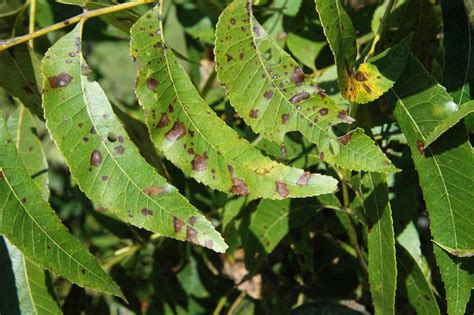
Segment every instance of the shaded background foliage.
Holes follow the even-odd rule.
[[[369,133],[395,166],[404,171],[389,175],[388,186],[376,176],[331,168],[321,162],[317,148],[298,133],[288,133],[282,145],[257,136],[230,104],[225,90],[216,80],[214,53],[215,28],[220,14],[228,4],[225,0],[165,1],[163,26],[166,43],[176,55],[205,100],[227,124],[267,155],[284,164],[341,178],[348,187],[334,194],[302,199],[274,200],[252,200],[212,190],[191,179],[154,149],[146,129],[144,113],[135,96],[135,79],[140,64],[131,62],[128,31],[131,25],[151,7],[144,6],[89,20],[84,27],[82,49],[92,71],[91,78],[99,82],[130,136],[148,162],[152,165],[216,226],[230,248],[223,254],[157,235],[121,222],[100,205],[91,201],[81,192],[41,120],[36,119],[34,132],[39,138],[47,157],[51,206],[74,236],[86,245],[121,288],[128,302],[74,285],[48,272],[41,278],[49,294],[57,297],[58,309],[67,314],[86,313],[212,314],[261,314],[362,314],[374,312],[374,293],[370,293],[368,268],[371,231],[378,218],[370,205],[374,195],[389,195],[383,206],[391,206],[397,259],[396,314],[447,312],[446,294],[434,253],[439,248],[432,242],[427,209],[420,184],[428,186],[431,173],[418,175],[420,163],[430,163],[414,157],[416,142],[402,121],[399,99],[408,99],[410,95],[387,96],[364,105],[352,105],[355,124]],[[464,6],[463,1],[398,0],[386,20],[385,32],[375,47],[378,53],[412,34],[411,53],[437,82],[421,74],[417,83],[436,88],[441,81],[459,106],[470,100],[474,73],[468,60],[474,50],[468,44],[472,37],[472,22],[472,6]],[[276,44],[286,50],[340,107],[350,103],[340,95],[334,59],[313,1],[263,0],[254,2],[254,15]],[[24,45],[0,53],[0,107],[6,115],[12,115],[24,103],[28,103],[35,114],[41,113],[40,77],[26,89],[18,86],[18,80],[6,75],[13,55],[29,54]],[[340,1],[354,25],[359,56],[367,56],[387,3],[375,0]],[[19,294],[14,292],[16,274],[12,265],[13,257],[6,238],[0,244],[1,287],[8,295],[0,295],[0,313],[15,314],[20,312]],[[0,39],[28,33],[28,2],[6,0],[0,4]],[[37,0],[36,28],[44,27],[82,12],[81,8],[53,1]],[[461,124],[470,132],[469,139],[472,144],[473,118],[472,113],[439,140],[450,142],[444,147],[435,141],[430,147],[436,156],[462,146],[472,149]],[[71,30],[73,26],[34,40],[36,56],[13,59],[25,61],[24,67],[30,71],[53,43]],[[414,76],[422,72],[403,74],[394,91]],[[84,4],[90,9],[111,5],[110,1]],[[443,252],[447,259],[466,259],[461,263],[472,267],[472,258],[454,258]],[[465,313],[474,312],[472,296]],[[12,96],[18,88],[24,90],[17,99]],[[346,131],[343,127],[335,126],[339,136]],[[458,308],[453,314],[463,314]]]

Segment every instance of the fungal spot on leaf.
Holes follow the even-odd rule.
[[[230,21],[231,24],[234,25],[236,24],[236,19],[235,18],[231,18]]]
[[[327,108],[323,108],[319,110],[319,113],[322,115],[327,115],[329,110]]]
[[[367,75],[364,72],[358,71],[355,74],[355,79],[358,81],[367,81],[368,79]]]
[[[342,110],[338,112],[338,116],[337,117],[342,120],[350,124],[354,122],[356,120],[349,116],[345,110]]]
[[[94,127],[91,127],[90,134],[96,134],[96,131]]]
[[[196,221],[196,217],[195,216],[191,216],[188,220],[188,222],[190,225],[194,225]]]
[[[102,179],[102,181],[107,181],[109,178],[110,177],[105,175],[101,177]]]
[[[3,180],[4,176],[3,170],[2,172],[0,169],[0,180]]]
[[[165,127],[169,125],[170,121],[166,113],[164,111],[161,115],[160,119],[156,126],[157,128],[161,128]]]
[[[307,99],[310,97],[310,93],[306,92],[307,91],[302,91],[293,96],[289,99],[290,103],[295,104]]]
[[[366,84],[363,84],[363,87],[368,94],[371,94],[372,92],[371,88]]]
[[[119,143],[123,143],[124,141],[124,140],[123,136],[118,136],[118,138],[117,138],[119,142]]]
[[[282,118],[282,124],[286,124],[289,119],[289,114],[285,113],[286,114],[282,114],[281,120]]]
[[[257,119],[259,110],[257,109],[253,109],[251,110],[250,111],[249,116],[254,119]]]
[[[254,34],[258,37],[262,36],[261,35],[261,30],[258,26],[254,26],[252,29]]]
[[[287,185],[285,183],[278,181],[275,182],[276,186],[276,191],[281,197],[286,198],[288,196],[289,192]]]
[[[94,150],[91,155],[90,160],[90,165],[95,166],[99,166],[102,162],[103,161],[102,156],[99,150]]]
[[[232,178],[232,183],[231,192],[240,195],[247,195],[248,193],[248,188],[246,183],[242,180],[236,177],[235,176],[234,168],[230,165],[228,165],[228,169],[230,174]]]
[[[267,91],[264,93],[264,97],[267,99],[271,99],[273,96],[273,91],[269,91],[271,90]]]
[[[320,152],[319,155],[319,159],[322,161],[324,161],[324,152]]]
[[[69,75],[65,73],[60,73],[59,75],[50,77],[48,79],[50,83],[51,88],[58,88],[67,86],[72,80],[73,79],[72,76]]]
[[[174,143],[175,142],[185,136],[186,132],[186,129],[184,124],[180,122],[175,122],[173,126],[165,135],[166,139],[169,141]]]
[[[144,187],[143,191],[146,195],[150,196],[154,196],[159,195],[166,192],[166,191],[164,188],[155,186],[150,186],[145,188]]]
[[[81,39],[80,37],[76,37],[75,41],[76,47],[76,51],[79,53],[81,50]]]
[[[195,171],[202,171],[207,169],[207,162],[208,158],[207,153],[204,153],[204,155],[195,154],[195,155],[191,163],[192,165],[192,169]]]
[[[86,270],[85,269],[81,269],[81,273],[84,274],[86,273]]]
[[[339,142],[343,145],[345,145],[350,141],[352,137],[352,133],[349,133],[345,135],[338,138]]]
[[[210,239],[206,241],[204,245],[206,248],[211,249],[213,248],[213,241]]]
[[[291,81],[297,85],[298,85],[304,82],[305,78],[305,75],[302,69],[298,67],[296,67],[291,75]]]
[[[120,155],[124,153],[125,151],[125,147],[124,147],[120,145],[120,146],[115,147],[114,149],[116,153]]]
[[[419,152],[423,155],[424,155],[424,149],[425,151],[424,142],[421,140],[417,140],[416,145]]]
[[[297,185],[304,186],[306,186],[308,183],[311,177],[311,173],[309,172],[304,172],[298,180],[297,183]]]
[[[141,211],[144,216],[151,216],[153,215],[153,211],[151,209],[147,208],[142,208]]]
[[[226,54],[226,61],[229,62],[233,60],[233,58],[230,54]]]
[[[68,55],[71,57],[75,57],[76,55],[76,53],[74,52],[70,52]]]
[[[181,232],[182,228],[184,225],[183,221],[182,221],[179,219],[175,217],[173,217],[173,226],[176,233],[177,233]]]
[[[242,60],[244,59],[244,52],[239,52],[239,59]]]
[[[189,226],[187,226],[186,233],[186,240],[199,245],[197,235],[197,231],[193,228]]]
[[[23,197],[21,200],[21,201],[24,205],[27,201],[27,198]]]
[[[147,85],[150,90],[155,91],[155,90],[159,84],[160,83],[159,81],[155,79],[150,77],[147,81]]]

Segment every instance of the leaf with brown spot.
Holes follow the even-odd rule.
[[[85,64],[82,54],[79,50],[74,58],[67,54],[76,47],[77,39],[82,34],[82,21],[74,30],[57,41],[48,51],[43,61],[43,82],[46,87],[50,84],[48,78],[62,72],[67,73],[74,78],[65,89],[46,89],[43,96],[45,117],[50,134],[64,157],[72,176],[86,196],[106,209],[120,219],[135,226],[181,240],[186,240],[186,234],[174,232],[174,217],[184,222],[191,214],[197,218],[193,227],[197,232],[198,244],[204,243],[208,238],[213,240],[213,251],[224,252],[227,246],[222,238],[209,221],[194,207],[150,165],[144,160],[133,143],[128,137],[105,94],[97,82],[92,81],[81,73],[81,64]],[[184,126],[177,124],[170,134],[170,139],[177,140],[185,135]],[[90,130],[88,142],[81,141],[84,135],[82,130]],[[75,61],[67,65],[62,61],[67,56]],[[109,141],[108,135],[122,135],[114,141]],[[109,176],[107,181],[102,181],[102,176]],[[149,85],[145,80],[140,80],[142,84]],[[158,84],[156,88],[158,91],[163,84]],[[82,129],[78,127],[78,123],[84,124]],[[66,106],[62,97],[68,99]],[[70,97],[78,94],[82,97]],[[166,133],[168,128],[162,128]],[[65,118],[68,123],[64,124]]]
[[[230,102],[243,119],[255,132],[276,143],[282,143],[287,132],[298,131],[309,141],[315,144],[320,153],[324,154],[326,162],[347,169],[380,172],[391,172],[395,170],[390,161],[368,136],[359,131],[357,135],[357,141],[353,141],[337,150],[333,150],[334,143],[338,143],[337,137],[332,131],[332,126],[342,123],[352,123],[353,119],[346,114],[340,115],[347,110],[327,96],[314,79],[306,75],[293,58],[278,45],[252,15],[251,1],[237,0],[229,4],[220,17],[217,25],[215,45],[215,55],[217,75],[220,82],[226,86]],[[244,58],[227,61],[226,55],[234,55],[244,50]],[[228,28],[229,20],[237,16],[250,17],[243,19],[236,19],[236,27]],[[259,110],[258,118],[254,118],[248,114],[252,110]],[[274,91],[271,99],[266,98],[263,93],[269,90]],[[242,28],[250,35],[241,37]],[[294,189],[290,188],[290,196]],[[294,183],[299,179],[295,178]]]
[[[154,31],[163,28],[158,19],[160,8],[155,8],[149,12],[151,19],[144,17],[137,22],[132,29],[131,51],[139,58],[143,66],[138,75],[139,77],[136,93],[140,103],[146,112],[166,112],[171,99],[176,110],[167,113],[167,121],[172,128],[156,128],[160,118],[146,115],[146,122],[156,148],[164,153],[165,157],[190,176],[214,189],[240,195],[248,195],[252,198],[259,197],[278,199],[289,197],[306,197],[334,191],[336,187],[336,180],[316,173],[305,186],[300,186],[295,183],[304,171],[283,165],[271,160],[241,137],[221,119],[214,112],[199,94],[172,50],[156,49],[152,47],[164,45],[163,37],[166,30],[151,40],[140,28]],[[258,93],[260,98],[266,102],[272,102],[275,95],[271,87]],[[263,110],[249,108],[244,112],[248,119],[258,120]],[[275,190],[275,181],[285,183],[289,189],[289,193],[283,196]],[[145,80],[151,76],[160,82],[155,91],[150,91]],[[232,169],[223,170],[221,165],[232,165]],[[238,56],[242,50],[234,51],[230,56]],[[233,58],[232,62],[240,62],[240,58]],[[241,22],[235,17],[236,26]],[[229,18],[227,25],[232,25]]]

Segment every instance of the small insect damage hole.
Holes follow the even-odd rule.
[[[110,142],[116,142],[118,138],[117,135],[112,132],[109,132],[107,136],[107,140]]]

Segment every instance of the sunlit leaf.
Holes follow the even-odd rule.
[[[317,0],[316,6],[328,41],[335,57],[335,61],[337,66],[339,87],[344,97],[353,102],[363,104],[374,100],[378,98],[391,88],[404,68],[409,49],[410,40],[407,38],[398,44],[369,59],[364,63],[356,66],[356,37],[353,25],[343,6],[339,0]]]
[[[420,63],[413,57],[409,57],[406,69],[389,95],[390,102],[395,106],[394,114],[406,137],[411,150],[413,160],[418,173],[424,199],[429,213],[431,233],[435,241],[451,248],[474,248],[474,213],[468,200],[474,200],[474,159],[471,146],[467,138],[465,129],[459,124],[450,129],[429,147],[425,148],[426,134],[434,129],[438,123],[449,117],[456,105],[444,89],[435,82],[429,75]],[[449,314],[464,314],[467,301],[474,283],[474,276],[462,267],[460,259],[465,259],[464,264],[472,264],[472,258],[459,258],[451,256],[439,247],[434,246],[437,261],[445,287],[447,298]]]
[[[30,177],[21,161],[15,146],[5,124],[4,119],[0,116],[0,199],[4,201],[0,210],[0,234],[4,235],[17,247],[21,250],[26,257],[41,266],[79,285],[94,288],[98,290],[122,296],[120,289],[113,281],[101,268],[93,256],[85,250],[79,242],[68,233],[46,201],[42,198],[41,193]]]
[[[223,12],[218,22],[215,49],[218,77],[227,88],[230,100],[246,123],[263,136],[280,143],[288,131],[299,131],[310,141],[318,146],[322,160],[353,170],[369,170],[377,172],[389,172],[395,169],[367,135],[360,129],[339,138],[332,133],[330,126],[343,122],[350,123],[354,120],[349,117],[344,109],[334,103],[315,82],[306,76],[296,62],[273,41],[253,17],[250,1],[239,0],[230,4]]]
[[[368,173],[362,176],[361,187],[364,198],[364,207],[366,214],[368,238],[368,269],[370,289],[376,314],[395,314],[396,269],[395,244],[392,215],[388,195],[387,182],[386,177],[380,174]]]
[[[226,244],[207,219],[202,215],[172,186],[167,183],[139,154],[137,148],[133,145],[116,117],[106,96],[98,84],[88,78],[90,71],[82,56],[81,49],[81,40],[82,22],[74,30],[56,42],[49,50],[43,60],[44,92],[44,106],[48,129],[52,137],[63,154],[73,176],[87,196],[124,221],[139,227],[181,240],[187,240],[220,252],[226,249]]]
[[[288,197],[302,197],[334,192],[337,182],[334,178],[306,172],[277,163],[266,157],[229,127],[211,109],[200,96],[191,81],[171,50],[167,48],[163,40],[162,25],[158,22],[159,6],[143,16],[132,29],[132,54],[140,59],[143,65],[138,77],[137,94],[140,102],[147,112],[146,120],[153,140],[159,150],[178,167],[197,180],[215,189],[236,194],[275,199],[282,199]],[[153,34],[151,40],[149,34]]]

